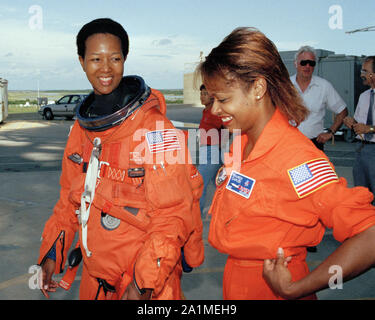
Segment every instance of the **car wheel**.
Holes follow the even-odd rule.
[[[54,117],[52,111],[50,109],[46,109],[48,110],[45,110],[44,115],[46,120],[53,120]]]

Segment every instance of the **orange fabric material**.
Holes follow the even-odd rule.
[[[60,287],[67,291],[70,290],[71,286],[75,280],[76,276],[79,266],[79,264],[75,265],[77,266],[71,267],[69,266],[66,271],[63,277],[59,282],[58,284],[59,286]],[[80,244],[78,241],[75,246],[75,250],[77,248],[79,248]]]
[[[263,268],[263,261],[260,260],[249,265],[248,263],[242,263],[247,261],[239,260],[229,257],[226,264],[223,277],[223,296],[224,300],[283,300],[283,298],[274,294],[274,293],[267,284],[262,276]],[[307,275],[309,271],[306,262],[295,258],[289,265],[288,267],[292,274],[292,280],[296,281]],[[312,295],[301,299],[304,300],[316,300],[316,295]]]
[[[99,283],[97,278],[91,276],[84,263],[82,270],[81,280],[80,284],[79,297],[80,300],[94,300],[95,298],[98,300],[117,300],[121,298],[115,293],[109,292],[108,291],[106,295],[103,289],[98,290],[99,288]],[[113,282],[108,284],[114,286]]]
[[[165,98],[163,94],[160,91],[153,89],[152,90],[153,95],[157,98],[158,102],[158,107],[161,114],[166,115],[167,108]]]
[[[64,239],[63,246],[57,247],[56,273],[62,272],[68,252],[77,230],[82,244],[81,229],[77,220],[76,211],[79,207],[81,195],[84,189],[85,174],[83,170],[84,163],[78,164],[68,159],[69,155],[76,153],[82,156],[84,162],[89,163],[92,146],[92,142],[95,137],[101,137],[102,149],[99,161],[110,163],[106,171],[101,172],[87,226],[88,230],[87,244],[93,255],[88,258],[83,250],[83,258],[86,270],[90,277],[104,279],[111,284],[117,283],[125,272],[133,276],[133,266],[136,265],[137,282],[140,288],[153,288],[155,298],[172,299],[180,296],[180,249],[187,241],[197,227],[192,214],[194,198],[191,182],[191,174],[190,165],[186,165],[189,156],[183,139],[178,139],[179,149],[151,154],[146,139],[146,132],[164,129],[175,129],[172,124],[157,108],[163,109],[163,101],[159,102],[160,93],[153,90],[151,96],[139,110],[120,125],[102,132],[91,132],[83,130],[76,121],[71,131],[64,154],[62,169],[60,198],[54,209],[54,213],[47,222],[43,234],[43,240],[40,252],[39,262],[41,262],[63,229]],[[120,219],[120,225],[114,230],[106,230],[102,224],[102,214],[109,214]],[[143,167],[145,171],[144,179],[121,178],[131,168]],[[196,241],[191,250],[203,251],[203,242]],[[180,164],[167,161],[171,159],[184,159]],[[85,280],[81,289],[85,292]],[[85,298],[92,296],[84,294]]]
[[[115,292],[107,292],[106,294],[102,288],[98,291],[99,285],[97,278],[91,276],[86,266],[83,265],[80,285],[79,294],[79,300],[94,300],[95,298],[98,300],[120,300],[122,297],[128,284],[133,280],[128,274],[124,274],[116,283],[108,282],[111,286],[115,287]],[[152,294],[151,300],[179,300],[183,298],[183,293],[180,286],[180,280],[182,271],[178,266],[176,272],[172,273],[170,277],[166,281],[165,285],[159,295]]]
[[[203,229],[203,225],[201,217],[201,212],[199,202],[201,196],[203,192],[203,179],[194,165],[190,165],[190,182],[193,193],[192,215],[193,219],[194,231],[190,235],[187,241],[184,246],[184,253],[186,262],[192,267],[198,267],[203,263],[204,259]]]
[[[375,209],[371,204],[372,194],[364,188],[359,187],[351,189],[347,189],[345,179],[341,178],[334,181],[303,198],[299,198],[288,175],[288,170],[313,159],[322,158],[327,159],[326,155],[317,148],[295,128],[288,124],[288,120],[276,109],[275,113],[264,129],[247,159],[242,159],[242,152],[247,140],[245,135],[236,137],[232,145],[232,151],[239,142],[241,147],[236,159],[232,153],[225,156],[225,168],[228,178],[218,187],[209,211],[212,215],[209,236],[209,241],[212,246],[236,259],[258,261],[275,258],[278,247],[283,247],[286,256],[303,256],[307,247],[319,244],[325,232],[325,227],[332,228],[336,240],[343,241],[375,224]],[[255,180],[249,199],[243,197],[226,188],[230,175],[233,170]],[[244,278],[240,276],[236,280],[224,280],[227,292],[237,292],[231,286],[240,286]],[[259,283],[254,280],[254,286],[250,279],[247,285],[252,287],[253,294],[264,289],[256,287]],[[259,273],[251,279],[259,277]],[[226,296],[232,298],[231,293]],[[265,299],[270,297],[265,295]]]
[[[205,135],[201,133],[201,145],[215,145],[220,144],[221,139],[220,134],[220,130],[219,130],[222,126],[223,125],[221,119],[217,116],[213,115],[211,112],[211,108],[207,108],[203,109],[202,114],[202,116],[199,127],[200,129],[204,129],[206,133],[206,135]],[[209,133],[213,131],[212,129],[217,129],[217,134],[213,135]],[[204,138],[207,134],[207,140]]]

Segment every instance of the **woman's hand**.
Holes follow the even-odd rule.
[[[280,296],[286,299],[292,299],[296,298],[293,292],[294,283],[293,285],[291,274],[287,267],[292,257],[284,258],[284,252],[282,248],[279,248],[277,254],[277,259],[268,259],[264,260],[263,272],[263,276],[267,283],[274,292]]]
[[[122,300],[150,300],[151,298],[152,290],[150,289],[145,289],[146,292],[143,294],[141,296],[135,286],[134,282],[132,280],[125,290],[123,297],[122,295]]]
[[[46,298],[50,298],[48,292],[55,292],[58,286],[58,284],[56,281],[52,280],[52,276],[54,272],[56,263],[54,260],[47,258],[45,262],[43,263],[42,268],[42,279],[41,288],[40,288],[43,294]]]

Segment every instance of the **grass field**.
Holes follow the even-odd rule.
[[[37,112],[39,108],[37,105],[33,105],[26,107],[22,107],[15,105],[8,104],[8,112],[9,114],[24,113],[32,113]]]
[[[36,112],[38,109],[37,103],[38,93],[37,91],[27,90],[8,90],[8,113],[15,113]],[[92,90],[47,90],[45,91],[39,91],[39,97],[47,97],[49,101],[55,101],[67,94],[82,93],[88,94]],[[161,89],[160,91],[164,94],[167,104],[183,104],[183,89]]]

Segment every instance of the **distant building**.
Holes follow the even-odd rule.
[[[201,50],[200,55],[200,60],[192,63],[185,63],[184,82],[183,96],[183,100],[184,104],[190,104],[198,107],[202,107],[200,100],[200,93],[199,88],[202,82],[200,78],[195,76],[195,70],[199,63],[203,61],[203,53]]]

